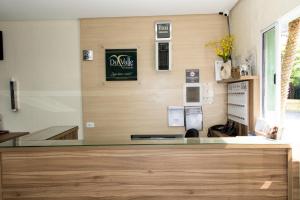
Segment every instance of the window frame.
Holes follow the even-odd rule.
[[[279,22],[275,22],[261,31],[260,38],[260,65],[261,63],[260,72],[260,78],[261,82],[260,87],[260,117],[269,121],[273,121],[274,123],[278,123],[280,120],[280,116],[281,94],[281,43],[282,45],[281,36],[281,27]],[[275,30],[275,56],[276,54],[275,63],[276,82],[275,101],[275,113],[274,118],[270,119],[267,115],[267,111],[265,105],[265,88],[266,82],[265,84],[266,79],[265,75],[264,56],[264,34],[274,28]]]

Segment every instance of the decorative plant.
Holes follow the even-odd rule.
[[[231,57],[233,47],[234,37],[229,35],[227,36],[218,41],[212,41],[206,44],[206,47],[210,47],[214,49],[217,56],[221,57],[225,63],[232,58]]]

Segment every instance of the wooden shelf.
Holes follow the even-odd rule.
[[[234,78],[229,79],[225,79],[217,82],[220,83],[231,83],[243,81],[252,80],[259,79],[259,77],[257,76],[242,76],[238,79],[232,79]]]
[[[19,133],[11,133],[1,134],[0,137],[0,143],[5,142],[11,140],[13,140],[19,137],[29,134],[29,132],[21,132]]]

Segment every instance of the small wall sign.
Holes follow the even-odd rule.
[[[186,72],[186,83],[199,83],[199,69],[187,69]]]
[[[137,49],[107,49],[105,50],[106,70],[106,81],[124,81],[137,80]]]
[[[159,40],[170,40],[171,38],[171,23],[169,22],[157,22],[156,25],[155,29],[156,31],[156,39]]]

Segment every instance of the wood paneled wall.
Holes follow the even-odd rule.
[[[204,135],[207,131],[207,127],[226,122],[226,85],[216,83],[214,79],[214,64],[215,56],[214,51],[205,47],[207,41],[218,39],[227,34],[227,22],[225,17],[214,15],[189,15],[187,16],[134,17],[124,18],[110,18],[84,19],[80,20],[81,49],[92,49],[94,53],[94,61],[82,61],[82,84],[83,106],[83,123],[90,121],[95,122],[96,128],[90,129],[84,128],[85,137],[92,140],[99,134],[122,134],[126,137],[131,134],[184,133],[184,128],[169,128],[167,122],[167,106],[183,106],[183,87],[185,80],[185,69],[194,68],[200,68],[201,83],[214,82],[215,100],[212,105],[204,105]],[[122,82],[105,82],[105,65],[104,56],[105,48],[138,48],[138,81]],[[171,20],[173,27],[173,66],[171,72],[159,72],[155,71],[154,41],[154,23],[161,20]]]
[[[11,150],[2,153],[2,191],[4,200],[90,200],[94,199],[109,200],[199,200],[229,199],[234,200],[288,200],[288,150],[284,148],[279,149],[258,147],[240,148],[229,148],[223,145],[199,145],[185,146],[179,145],[177,146],[137,146],[115,147],[93,147],[39,148]]]

